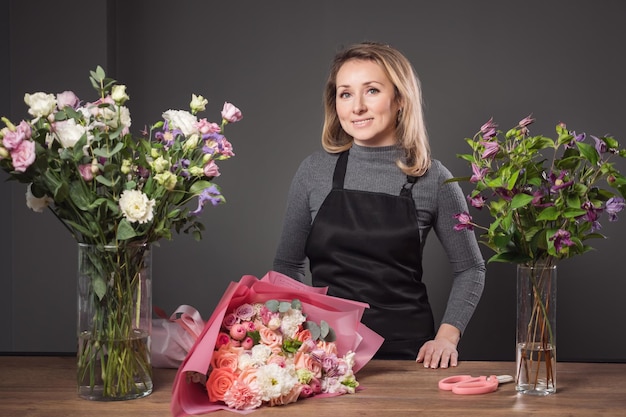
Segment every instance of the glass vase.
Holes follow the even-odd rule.
[[[517,344],[516,361],[516,373],[515,382],[517,391],[524,394],[537,395],[548,395],[556,392],[556,313],[557,267],[551,263],[538,263],[531,265],[517,265],[517,321],[516,340]]]
[[[78,244],[78,328],[77,379],[79,396],[85,399],[105,401],[134,399],[149,395],[153,388],[150,346],[152,315],[151,256],[150,246],[142,243],[131,243],[120,246],[100,246],[85,244]]]

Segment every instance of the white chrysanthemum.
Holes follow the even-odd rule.
[[[147,196],[142,192],[137,190],[126,190],[120,195],[119,205],[123,214],[131,223],[135,222],[144,223],[151,221],[153,217],[153,208],[155,204],[155,199],[149,200]]]
[[[251,350],[251,359],[254,364],[259,365],[265,364],[267,360],[272,353],[272,351],[270,347],[266,345],[262,344],[256,344]]]
[[[272,363],[261,367],[257,370],[256,377],[256,381],[262,396],[263,401],[268,401],[274,398],[277,398],[283,395],[287,395],[293,388],[298,381],[294,366],[288,366],[283,368],[276,364]]]
[[[290,338],[294,338],[299,327],[306,319],[301,310],[295,309],[292,308],[285,313],[282,318],[281,327],[281,332],[286,336]]]

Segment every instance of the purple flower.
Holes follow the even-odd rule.
[[[618,220],[617,213],[623,210],[625,206],[625,200],[620,197],[612,197],[606,202],[605,209],[609,216],[609,221],[613,222]]]
[[[214,206],[218,205],[224,201],[224,199],[220,192],[215,185],[213,185],[204,189],[198,197],[198,206],[196,210],[190,213],[194,215],[201,213],[204,206],[206,202],[210,202]]]
[[[469,196],[468,194],[467,199],[471,206],[481,210],[484,205],[485,205],[486,200],[482,195],[478,194],[477,196],[473,197]]]
[[[482,168],[482,169],[475,164],[473,163],[471,164],[473,173],[469,181],[473,183],[481,181],[484,177],[488,170],[488,168]]]
[[[565,147],[566,149],[575,147],[575,143],[584,141],[586,135],[584,132],[580,134],[576,134],[576,132],[572,132],[573,138],[573,140],[566,144]]]
[[[582,216],[577,218],[577,220],[581,220],[591,222],[592,224],[591,233],[601,229],[601,225],[598,220],[601,209],[596,208],[591,201],[586,201],[581,205],[581,209],[586,210],[586,214]]]
[[[555,249],[557,253],[561,251],[565,246],[569,247],[574,245],[574,242],[571,240],[571,236],[569,232],[562,229],[560,229],[549,239],[554,242]]]
[[[564,181],[564,179],[568,173],[565,171],[561,171],[558,177],[553,173],[550,173],[550,181],[551,185],[550,190],[553,193],[555,193],[562,189],[569,187],[573,184],[573,180]]]
[[[595,147],[596,151],[600,154],[608,152],[608,148],[607,143],[593,135],[591,137],[594,139],[595,143]]]
[[[465,212],[460,212],[462,213],[455,214],[453,217],[458,220],[459,223],[454,226],[454,230],[456,231],[460,231],[465,229],[469,230],[473,230],[472,217],[469,213]]]
[[[481,141],[480,144],[484,146],[484,150],[481,156],[484,159],[489,159],[495,157],[498,152],[500,148],[499,143],[496,141]]]
[[[524,128],[531,124],[536,120],[530,116],[532,115],[530,115],[526,117],[519,122],[518,125],[520,128]]]
[[[488,140],[496,135],[498,125],[493,122],[493,118],[490,118],[489,121],[484,124],[481,128],[480,132],[484,140]]]

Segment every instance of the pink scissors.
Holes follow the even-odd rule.
[[[513,377],[509,375],[502,375],[498,376],[494,375],[486,376],[473,377],[470,375],[457,375],[441,379],[438,385],[441,390],[451,391],[456,394],[463,394],[467,395],[476,394],[483,394],[493,392],[497,390],[499,383],[513,382]]]

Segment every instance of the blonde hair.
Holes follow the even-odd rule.
[[[421,89],[420,82],[413,67],[406,57],[396,49],[387,45],[371,42],[365,42],[350,46],[337,54],[333,61],[324,92],[324,106],[325,116],[322,134],[322,146],[327,152],[336,153],[349,149],[352,145],[354,139],[342,129],[336,110],[336,79],[338,71],[347,62],[353,60],[360,60],[373,61],[381,67],[394,86],[397,102],[401,105],[396,128],[398,146],[405,151],[405,161],[397,161],[399,168],[409,176],[421,176],[428,170],[431,164],[430,149],[424,121]]]

